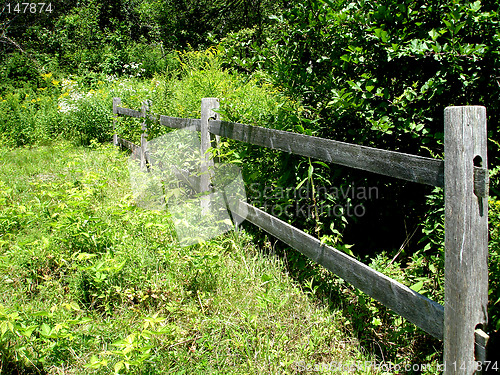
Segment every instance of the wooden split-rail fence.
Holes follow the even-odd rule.
[[[444,187],[445,205],[445,306],[431,300],[397,281],[369,267],[343,252],[325,244],[308,234],[246,202],[240,201],[234,212],[313,260],[433,336],[444,341],[444,355],[442,367],[445,374],[467,374],[480,373],[478,364],[486,364],[488,336],[486,332],[488,295],[488,184],[486,110],[481,106],[458,106],[446,108],[444,112],[445,154],[443,160],[424,157],[283,131],[219,120],[218,114],[214,112],[220,106],[217,98],[201,99],[201,119],[190,119],[151,114],[146,101],[140,111],[120,107],[121,98],[113,98],[113,112],[115,117],[121,115],[149,119],[169,128],[193,128],[201,133],[201,154],[206,155],[213,135],[316,159],[422,184]],[[141,145],[136,145],[114,134],[113,144],[129,148],[140,158],[143,166],[146,162],[146,120],[142,125]],[[201,173],[201,191],[209,191],[209,173]],[[211,163],[208,159],[202,165],[202,171]]]

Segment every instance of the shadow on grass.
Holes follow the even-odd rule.
[[[6,358],[3,355],[0,359],[0,375],[46,375],[49,373],[40,367],[36,367],[32,365],[27,366],[20,362],[15,362],[8,358]]]

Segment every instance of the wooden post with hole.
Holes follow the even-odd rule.
[[[218,120],[219,116],[213,109],[219,109],[219,100],[216,98],[203,98],[201,102],[201,127],[200,131],[201,135],[201,143],[200,147],[201,155],[201,168],[200,185],[202,194],[210,191],[211,169],[214,165],[213,160],[207,152],[212,145],[211,136],[209,126],[209,122],[211,119]],[[209,198],[201,200],[202,213],[206,213],[209,206]]]
[[[141,170],[145,170],[147,167],[147,138],[148,134],[146,133],[147,129],[147,125],[146,121],[149,109],[149,101],[147,100],[143,102],[141,109],[141,116],[144,120],[141,125],[141,130],[143,131],[141,135],[140,152],[140,166]]]
[[[445,269],[444,374],[475,374],[478,367],[476,361],[485,361],[484,353],[479,353],[475,347],[476,328],[486,329],[487,319],[488,287],[488,270],[487,266],[488,248],[488,194],[486,110],[483,106],[461,106],[445,108],[445,160],[444,164],[445,176]],[[479,184],[473,182],[479,178],[483,178]]]
[[[114,146],[118,146],[118,135],[116,132],[116,123],[118,115],[117,107],[121,104],[121,98],[118,97],[114,97],[113,100],[113,144]]]

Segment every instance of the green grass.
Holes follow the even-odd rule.
[[[130,189],[126,155],[109,146],[76,148],[66,143],[56,145],[31,148],[0,149],[0,343],[1,373],[97,374],[122,373],[147,374],[292,374],[301,369],[296,364],[301,361],[311,365],[322,363],[364,361],[372,359],[344,329],[345,320],[340,313],[326,309],[287,274],[282,260],[262,254],[245,231],[227,233],[205,243],[185,248],[179,247],[168,213],[143,210],[135,206]]]

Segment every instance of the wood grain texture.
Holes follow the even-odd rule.
[[[113,114],[118,114],[118,107],[121,103],[121,98],[117,97],[114,97],[113,100]]]
[[[201,169],[200,182],[201,192],[206,192],[210,191],[210,183],[211,179],[210,172],[213,168],[214,162],[213,160],[207,151],[212,146],[211,135],[209,131],[209,119],[216,119],[218,114],[212,110],[219,108],[219,100],[216,98],[203,98],[201,102],[201,122],[200,135],[201,141],[200,148],[202,160],[201,165]],[[202,197],[201,202],[202,211],[208,210],[209,202],[209,196],[205,197]]]
[[[141,159],[140,166],[141,170],[147,170],[147,162],[148,164],[147,155],[147,127],[146,116],[148,115],[149,107],[149,100],[148,102],[147,100],[143,102],[141,109],[141,117],[145,119],[144,120],[141,124],[141,129],[143,132],[141,135],[141,144],[140,153]]]
[[[150,115],[150,119],[154,121],[159,121],[160,125],[165,126],[171,128],[183,129],[184,128],[192,127],[199,132],[201,129],[201,119],[192,119],[172,117],[161,115],[160,116],[156,115]]]
[[[299,251],[382,303],[435,337],[445,341],[444,357],[445,373],[473,374],[476,368],[474,360],[484,360],[488,336],[476,325],[486,325],[488,288],[487,253],[488,237],[487,218],[488,174],[486,148],[486,113],[484,107],[471,106],[447,108],[445,112],[445,161],[379,149],[293,133],[236,123],[219,121],[212,109],[218,107],[217,98],[202,99],[202,119],[187,119],[149,114],[119,107],[119,98],[113,98],[113,113],[137,117],[146,116],[164,126],[175,128],[192,128],[201,132],[203,154],[211,146],[211,134],[367,171],[423,184],[445,187],[445,308],[392,279],[374,270],[344,253],[321,243],[317,239],[262,211],[257,208],[240,201],[239,206],[231,209],[234,215],[238,214]],[[185,178],[186,171],[180,170],[175,174],[183,181],[201,190],[210,188],[209,173],[202,173],[200,179],[193,180]],[[131,149],[137,154],[142,148],[115,135],[115,142]],[[211,161],[207,158],[206,167]]]
[[[436,186],[444,186],[444,162],[440,160],[352,144],[316,137],[236,123],[217,121],[210,121],[210,130],[213,134],[253,144],[313,158],[324,161],[406,180]]]
[[[215,120],[210,122],[209,131],[217,137],[222,136],[236,140],[304,156],[311,157],[324,161],[410,181],[440,187],[444,187],[444,161],[398,152],[385,150],[288,132],[242,124]],[[180,129],[191,127],[195,130],[201,131],[201,120],[150,114],[147,116],[153,121],[158,121],[163,126]],[[485,168],[475,167],[475,190],[479,196],[486,196],[488,188],[488,174]],[[115,113],[140,118],[141,112],[125,108],[117,107]]]
[[[117,136],[116,138],[117,144],[117,145],[125,147],[131,150],[133,155],[137,158],[140,158],[140,151],[141,147],[127,140],[121,138]]]
[[[124,115],[132,117],[139,118],[143,117],[141,111],[137,111],[132,109],[120,107],[118,105],[116,108],[116,114],[120,115]]]
[[[232,213],[246,219],[300,252],[380,302],[433,336],[439,339],[443,339],[443,328],[444,310],[441,305],[423,296],[404,285],[392,279],[360,262],[341,251],[326,245],[310,235],[259,209],[240,200],[239,205],[231,208]]]
[[[463,107],[448,107],[445,111],[445,320],[444,343],[444,362],[446,366],[445,374],[475,374],[475,331],[478,324],[485,326],[487,322],[488,280],[487,258],[488,254],[488,214],[487,197],[475,195],[474,178],[474,159],[479,156],[482,168],[487,168],[487,158],[486,111],[484,107],[476,106],[467,106]]]
[[[474,192],[476,196],[481,197],[487,197],[489,189],[489,173],[487,168],[479,167],[474,167]]]
[[[118,134],[116,132],[116,124],[118,115],[117,112],[118,105],[121,104],[121,98],[117,97],[114,97],[113,100],[113,134],[114,132],[113,139],[113,144],[114,146],[118,146],[118,144],[117,140]]]
[[[484,332],[484,331],[480,329],[476,329],[475,332],[475,355],[476,361],[478,361],[482,363],[486,363],[487,357],[487,346],[489,339],[489,335]]]

